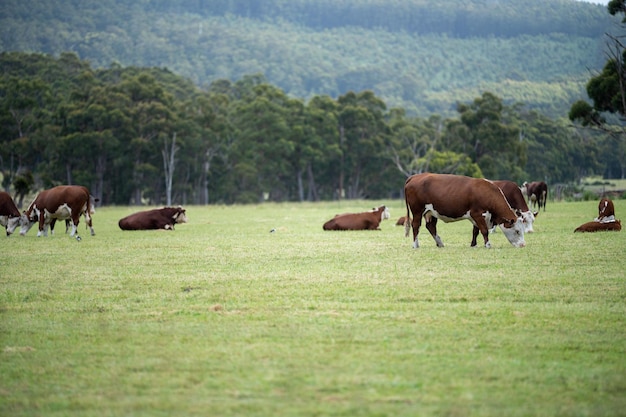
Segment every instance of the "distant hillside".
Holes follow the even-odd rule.
[[[96,67],[107,67],[112,63],[128,66],[166,67],[202,86],[220,77],[236,81],[245,75],[262,73],[268,81],[293,96],[307,98],[321,93],[335,97],[348,91],[372,90],[391,107],[403,107],[411,113],[426,116],[434,113],[451,115],[457,101],[469,101],[486,91],[492,91],[510,102],[521,101],[551,116],[564,116],[572,102],[584,96],[584,86],[592,71],[600,69],[604,61],[604,32],[611,30],[614,21],[602,6],[568,0],[444,0],[436,2],[428,0],[222,0],[148,0],[132,2],[117,0],[5,0],[0,11],[0,51],[44,52],[57,56],[64,51],[73,51]]]

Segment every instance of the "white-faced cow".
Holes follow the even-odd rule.
[[[528,183],[524,181],[523,186],[526,190],[526,194],[528,199],[529,204],[533,207],[537,205],[539,211],[543,206],[544,212],[546,208],[547,195],[548,191],[548,187],[546,183],[542,181],[537,182]]]
[[[6,228],[6,235],[9,236],[13,233],[17,226],[19,225],[20,213],[18,209],[10,195],[4,191],[0,191],[0,224]]]
[[[593,220],[600,222],[610,222],[615,221],[615,211],[613,202],[607,198],[602,198],[599,203],[598,208],[598,217]]]
[[[444,247],[443,243],[436,230],[437,220],[440,219],[446,223],[466,219],[474,225],[471,246],[476,246],[478,233],[482,233],[487,249],[491,246],[489,240],[489,230],[494,225],[499,225],[504,234],[512,245],[516,247],[525,247],[523,224],[509,204],[499,187],[488,180],[448,174],[440,174],[424,173],[411,176],[406,180],[404,189],[407,212],[407,220],[405,224],[405,232],[408,237],[410,225],[413,230],[413,248],[419,248],[418,236],[422,215],[426,221],[426,227],[434,239],[438,247]],[[411,223],[411,214],[413,218]]]
[[[523,220],[524,228],[525,233],[533,233],[534,231],[533,225],[536,217],[540,212],[532,212],[529,208],[519,187],[515,182],[504,180],[496,180],[492,182],[497,185],[501,189],[509,204]]]
[[[178,223],[187,223],[186,210],[180,206],[177,207],[167,207],[143,211],[132,214],[119,220],[118,225],[123,230],[154,230],[159,229],[170,230],[174,230],[174,225]]]
[[[64,185],[51,188],[47,190],[41,191],[23,214],[20,221],[21,225],[20,234],[25,235],[35,223],[39,223],[39,230],[37,236],[47,236],[48,229],[50,222],[54,219],[59,220],[72,219],[70,236],[76,236],[77,240],[81,240],[77,233],[77,227],[79,223],[80,216],[84,215],[86,223],[90,230],[92,236],[95,235],[92,225],[92,215],[95,211],[91,205],[90,193],[86,187],[74,185]]]
[[[326,222],[323,226],[323,230],[380,230],[379,226],[381,221],[391,218],[388,208],[385,206],[381,206],[370,211],[359,213],[347,213],[338,215]]]

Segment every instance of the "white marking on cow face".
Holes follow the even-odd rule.
[[[535,217],[532,211],[521,212],[521,217],[523,222],[524,228],[524,232],[527,233],[533,233],[534,231],[533,224],[535,220]]]
[[[498,225],[511,244],[515,247],[525,247],[524,232],[524,226],[522,218],[518,218],[516,222],[510,226],[503,224]]]
[[[184,211],[178,213],[173,216],[174,223],[187,223],[188,220]]]
[[[0,225],[6,227],[6,235],[9,236],[12,234],[20,223],[20,217],[16,217],[0,216]]]
[[[34,224],[38,222],[39,210],[34,208],[29,217],[24,213],[20,216],[19,220],[20,228],[20,235],[23,236],[31,229]]]
[[[381,213],[381,221],[384,220],[389,219],[390,217],[390,213],[389,209],[385,206],[384,210]]]

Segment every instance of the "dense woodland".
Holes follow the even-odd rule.
[[[349,91],[371,90],[391,107],[402,107],[410,113],[426,117],[436,113],[446,117],[455,115],[457,101],[471,101],[485,91],[492,91],[508,103],[523,102],[551,117],[563,117],[572,102],[585,94],[584,86],[592,71],[599,70],[604,62],[604,33],[615,25],[616,20],[602,6],[570,0],[383,0],[140,0],[131,2],[116,0],[4,0],[0,13],[0,51],[42,52],[56,56],[63,52],[73,52],[96,68],[105,68],[111,65],[166,68],[205,87],[217,79],[238,80],[248,75],[263,74],[269,82],[293,97],[308,99],[321,94],[337,97]]]
[[[33,190],[63,183],[87,185],[103,204],[171,204],[246,203],[264,201],[312,201],[342,198],[386,198],[399,196],[406,175],[427,170],[518,181],[541,179],[553,183],[573,183],[589,173],[622,178],[626,173],[626,144],[618,136],[576,128],[564,118],[571,103],[582,97],[591,69],[602,67],[602,31],[615,22],[602,7],[568,1],[509,1],[487,0],[434,2],[357,0],[341,2],[314,1],[138,1],[130,5],[114,1],[9,1],[0,12],[1,47],[0,60],[0,168],[3,188],[12,191],[19,201]]]
[[[624,151],[618,152],[610,138],[588,131],[575,129],[561,119],[554,120],[520,104],[508,106],[495,94],[487,92],[467,103],[459,103],[455,118],[409,116],[402,108],[391,108],[371,91],[349,92],[336,98],[321,94],[306,101],[292,97],[257,74],[232,82],[221,78],[203,90],[187,79],[163,69],[114,66],[96,70],[73,54],[65,53],[58,58],[42,54],[2,53],[0,57],[0,164],[4,188],[13,188],[19,199],[30,190],[62,183],[87,185],[103,204],[244,203],[264,201],[311,201],[341,198],[387,198],[399,195],[407,175],[428,170],[512,180],[545,179],[551,183],[575,181],[584,175],[610,169],[623,171]]]

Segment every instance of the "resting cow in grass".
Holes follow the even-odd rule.
[[[609,231],[621,231],[621,221],[615,219],[615,214],[613,202],[607,198],[602,198],[598,207],[599,216],[592,221],[583,224],[574,230],[574,232],[586,232]]]
[[[478,233],[482,233],[487,249],[491,246],[489,240],[489,230],[495,225],[499,225],[504,234],[512,245],[516,247],[525,247],[523,222],[510,206],[501,189],[488,180],[456,175],[424,173],[411,176],[405,182],[405,199],[407,210],[407,220],[405,226],[405,232],[408,237],[410,225],[413,230],[413,248],[419,248],[418,235],[423,215],[426,222],[426,227],[434,239],[438,247],[443,247],[443,243],[436,230],[437,220],[440,219],[446,223],[466,219],[474,225],[471,246],[476,246]],[[411,214],[413,218],[411,223]]]
[[[169,230],[174,230],[174,225],[178,223],[187,223],[186,210],[180,206],[177,207],[167,207],[143,211],[132,214],[119,220],[118,225],[123,230],[154,230],[158,229]]]
[[[389,219],[390,215],[389,211],[386,206],[382,206],[372,209],[371,211],[359,213],[348,213],[337,215],[332,219],[326,222],[323,226],[323,230],[380,230],[379,225],[382,220]]]

